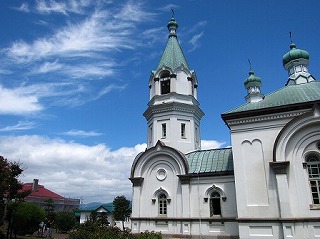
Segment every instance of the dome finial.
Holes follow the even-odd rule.
[[[174,12],[173,9],[171,9],[173,14],[171,19],[170,20],[167,26],[169,31],[169,37],[171,36],[175,36],[176,38],[176,31],[178,27],[178,25],[174,17],[173,16],[174,16]]]

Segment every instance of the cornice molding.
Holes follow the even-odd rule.
[[[271,115],[267,115],[252,117],[243,118],[232,120],[228,120],[227,122],[229,126],[233,126],[237,125],[261,122],[277,120],[282,119],[290,119],[301,115],[305,113],[305,111],[301,111],[297,112],[294,112],[286,113]]]

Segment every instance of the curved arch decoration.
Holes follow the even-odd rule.
[[[171,200],[169,193],[164,188],[160,187],[159,189],[155,190],[155,192],[153,194],[152,203],[155,203],[156,202],[156,198],[160,197],[159,196],[159,195],[164,194],[166,196],[168,204],[169,202],[170,204]]]
[[[220,195],[222,200],[225,201],[226,201],[227,198],[225,192],[221,188],[216,186],[213,184],[212,186],[207,189],[205,193],[204,200],[206,203],[208,200],[208,199],[213,192],[218,192]]]

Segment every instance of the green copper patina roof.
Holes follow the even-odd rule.
[[[259,86],[259,88],[262,84],[261,79],[258,77],[254,75],[254,71],[252,70],[250,70],[249,75],[249,77],[245,80],[244,84],[246,88],[252,86]]]
[[[168,24],[169,36],[167,44],[160,61],[156,70],[157,71],[163,67],[167,67],[171,69],[173,71],[177,68],[181,66],[183,66],[188,69],[190,70],[185,57],[176,36],[175,32],[178,27],[178,25],[174,19],[172,18]]]
[[[271,108],[276,107],[286,106],[296,104],[316,101],[320,101],[320,82],[316,81],[297,85],[289,85],[282,88],[270,94],[265,96],[264,99],[258,102],[254,102],[248,103],[226,112],[223,115],[231,113],[234,113],[254,110]]]
[[[295,44],[293,43],[291,43],[290,48],[291,50],[284,55],[283,58],[283,65],[284,65],[293,60],[302,58],[308,60],[309,60],[309,53],[307,51],[299,49],[297,49]]]
[[[186,155],[189,166],[189,174],[200,173],[220,173],[233,172],[233,157],[231,148],[224,148],[222,149],[201,150],[189,153]]]

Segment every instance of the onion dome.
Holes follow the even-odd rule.
[[[297,49],[295,44],[293,43],[291,43],[290,47],[290,51],[286,53],[283,57],[283,66],[284,66],[288,63],[293,60],[304,59],[308,61],[309,59],[309,53],[307,51],[299,49]]]
[[[247,90],[247,95],[245,98],[248,103],[254,102],[258,102],[262,100],[264,96],[261,92],[261,90],[260,88],[262,84],[262,82],[260,78],[254,75],[254,71],[250,69],[249,76],[244,82],[244,85]]]
[[[249,77],[245,80],[244,85],[246,89],[249,87],[255,86],[260,87],[261,87],[262,83],[261,79],[258,77],[254,75],[254,71],[252,70],[250,70],[249,75]]]
[[[178,27],[178,24],[174,18],[172,17],[169,22],[167,26],[168,29],[170,34],[169,37],[172,36],[176,36],[176,31]]]

